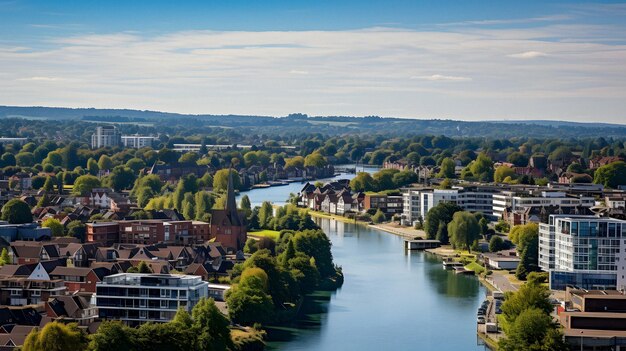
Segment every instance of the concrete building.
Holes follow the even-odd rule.
[[[115,126],[98,126],[94,134],[92,134],[91,145],[94,149],[105,147],[113,147],[121,145],[121,137]]]
[[[137,134],[133,135],[121,135],[121,141],[123,146],[129,148],[137,148],[137,149],[145,147],[151,147],[158,138],[153,136],[143,136]]]
[[[609,218],[603,218],[592,216],[550,215],[548,224],[542,222],[539,226],[539,266],[544,270],[549,272],[550,280],[550,288],[556,290],[563,290],[568,286],[574,286],[584,289],[626,289],[626,242],[626,221]]]
[[[208,296],[208,283],[203,281],[201,276],[156,274],[120,273],[104,277],[102,282],[96,283],[96,302],[99,312],[99,317],[104,319],[119,320],[132,326],[148,322],[166,322],[172,320],[178,309],[182,308],[190,312],[200,299]]]
[[[493,215],[497,218],[504,218],[509,213],[522,212],[529,208],[537,207],[536,208],[556,206],[564,208],[586,207],[589,208],[595,205],[595,199],[591,196],[577,195],[569,195],[561,191],[539,191],[541,192],[507,190],[492,195],[493,209]]]

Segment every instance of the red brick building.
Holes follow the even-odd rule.
[[[217,242],[220,242],[227,250],[234,251],[242,250],[247,238],[247,226],[244,219],[246,217],[238,211],[236,203],[232,179],[232,172],[229,172],[228,186],[227,191],[227,199],[225,209],[221,210],[212,210],[212,214],[210,228],[211,238],[215,238]]]

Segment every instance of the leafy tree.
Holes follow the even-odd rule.
[[[616,188],[620,185],[626,184],[626,162],[618,161],[619,162],[614,162],[596,169],[593,182],[597,184],[601,184],[609,188]]]
[[[138,273],[145,273],[143,274],[149,273],[153,273],[152,269],[143,261],[141,261],[137,267]]]
[[[241,190],[241,180],[239,174],[236,170],[232,169],[231,170],[227,169],[221,169],[216,172],[213,178],[213,187],[215,191],[226,191],[228,184],[228,178],[229,170],[232,174],[233,186],[236,190]]]
[[[493,173],[493,161],[484,153],[480,153],[476,159],[469,164],[468,168],[472,175],[477,179],[481,181],[490,181],[494,178],[492,177]]]
[[[1,219],[10,223],[11,224],[15,224],[32,223],[32,216],[30,208],[27,203],[21,200],[17,199],[12,199],[7,202],[2,208],[2,212]]]
[[[194,197],[192,193],[186,193],[183,200],[182,205],[182,213],[185,218],[185,219],[190,220],[194,219],[196,215],[195,210],[195,201]]]
[[[4,247],[0,255],[0,265],[10,264],[11,262],[10,255],[9,257],[8,251],[6,247]]]
[[[87,339],[84,333],[78,327],[76,323],[63,324],[59,322],[54,321],[46,324],[40,331],[38,328],[33,329],[26,338],[20,350],[27,351],[82,351],[86,349],[87,345]]]
[[[527,276],[530,272],[536,272],[540,271],[538,264],[538,236],[534,236],[531,241],[526,243],[524,246],[520,260],[520,261],[516,270],[516,277],[521,280],[525,280]]]
[[[15,156],[16,161],[16,165],[22,167],[32,167],[35,163],[34,159],[34,155],[30,152],[21,152],[16,155]]]
[[[110,157],[106,155],[101,155],[98,161],[98,166],[99,170],[101,170],[105,171],[113,169],[114,165],[114,163]]]
[[[493,235],[490,240],[489,243],[489,251],[492,252],[497,252],[503,250],[505,247],[504,241],[501,237],[497,235]]]
[[[291,240],[293,240],[296,251],[303,253],[308,256],[313,258],[318,269],[321,277],[324,278],[335,276],[336,272],[333,262],[333,258],[331,250],[331,242],[325,233],[321,230],[304,230],[296,233]]]
[[[511,163],[516,166],[519,167],[524,167],[528,165],[529,159],[526,155],[520,152],[513,152],[507,156],[507,162]]]
[[[438,173],[438,177],[441,178],[455,178],[455,169],[456,165],[453,159],[448,157],[444,158],[441,164],[440,168],[440,172]]]
[[[497,167],[494,173],[494,181],[498,183],[502,182],[508,177],[514,178],[516,175],[515,171],[511,168],[507,166],[501,166]]]
[[[384,213],[379,209],[378,209],[372,218],[372,221],[375,223],[381,223],[385,221],[386,219],[386,217]]]
[[[544,350],[555,351],[566,351],[570,349],[567,344],[563,341],[563,337],[552,317],[541,310],[537,308],[530,308],[521,312],[514,322],[508,329],[506,337],[500,340],[498,345],[500,350],[509,351],[518,351],[535,350],[540,351]]]
[[[488,229],[488,223],[489,221],[484,217],[483,217],[479,219],[480,233],[483,237],[486,237]]]
[[[100,168],[99,170],[98,162],[94,160],[96,159],[90,158],[89,158],[87,162],[87,169],[88,173],[95,176],[98,175]]]
[[[452,220],[453,214],[458,211],[463,211],[457,204],[450,202],[441,202],[429,210],[426,216],[424,224],[424,229],[427,235],[427,239],[435,239],[439,228],[439,223],[442,222],[447,227],[448,223]]]
[[[260,228],[265,229],[270,229],[270,224],[273,218],[273,208],[270,202],[266,201],[264,201],[261,206],[258,217],[259,219],[259,224]]]
[[[51,151],[43,161],[44,164],[50,164],[56,167],[61,167],[63,164],[63,158],[60,152],[56,151]]]
[[[440,241],[443,244],[448,244],[449,242],[449,237],[447,227],[444,223],[445,222],[439,222],[439,223],[436,236],[436,240]]]
[[[405,170],[394,174],[393,177],[393,181],[395,188],[399,188],[405,186],[407,186],[418,181],[418,174],[411,170]]]
[[[504,322],[504,328],[505,332],[508,332],[508,328],[512,325],[520,314],[524,311],[532,308],[536,308],[542,311],[546,314],[550,314],[553,308],[549,300],[550,292],[546,286],[529,281],[521,286],[516,292],[510,292],[506,294],[505,301],[502,305],[502,314]]]
[[[69,222],[67,226],[67,232],[68,236],[84,239],[86,232],[86,227],[84,223],[83,223],[79,220],[74,220],[70,222]]]
[[[479,226],[475,216],[468,212],[464,211],[461,211],[454,213],[452,221],[448,225],[448,231],[450,238],[450,242],[456,247],[466,248],[471,251],[472,243],[478,239],[480,235],[480,226]]]
[[[113,350],[126,351],[140,351],[137,347],[136,330],[123,324],[122,322],[118,321],[104,320],[98,328],[97,333],[91,334],[91,340],[89,344],[89,350],[96,351],[109,351]]]
[[[394,175],[398,173],[399,171],[395,169],[383,169],[373,174],[373,177],[376,182],[378,186],[377,190],[381,191],[383,190],[387,190],[396,188],[394,181]]]
[[[518,252],[522,253],[526,246],[538,238],[538,225],[535,223],[531,223],[524,225],[517,225],[510,229],[509,238],[513,244],[515,244]]]
[[[119,191],[130,188],[133,184],[135,180],[135,175],[133,171],[129,168],[124,166],[116,166],[108,177],[109,184],[115,191]]]
[[[350,182],[350,188],[354,191],[375,191],[378,187],[376,182],[371,175],[367,172],[358,172],[354,178]]]
[[[42,227],[46,227],[51,229],[52,233],[53,236],[57,237],[64,236],[64,228],[60,221],[54,218],[50,217],[43,221],[42,223]]]
[[[309,154],[305,157],[304,162],[304,166],[307,167],[314,167],[321,168],[327,165],[327,161],[324,156],[317,152],[316,152]]]
[[[78,195],[82,195],[90,193],[92,189],[100,187],[101,185],[100,179],[92,175],[82,175],[75,180],[72,192]]]
[[[54,190],[54,184],[56,183],[53,179],[52,177],[47,177],[45,182],[43,186],[43,190],[47,192],[53,192]]]
[[[213,198],[208,192],[204,191],[200,191],[195,194],[195,216],[197,220],[205,220],[206,216],[209,214],[211,209],[213,205]]]
[[[36,176],[32,177],[32,188],[36,190],[41,189],[45,183],[47,177],[41,176]]]
[[[137,173],[142,169],[146,167],[145,163],[142,159],[134,157],[136,158],[132,158],[126,162],[126,167],[130,168],[133,172]]]
[[[206,350],[225,351],[233,348],[229,327],[230,323],[228,319],[218,309],[213,299],[202,298],[192,309],[192,313],[194,336],[197,340],[197,345],[200,350]]]
[[[162,148],[162,149],[158,151],[158,159],[166,164],[170,164],[176,161],[179,157],[177,152],[167,148]]]
[[[241,199],[240,204],[241,209],[246,213],[246,216],[249,216],[251,214],[252,210],[251,203],[249,198],[248,195],[244,195]]]

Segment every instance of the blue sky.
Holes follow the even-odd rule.
[[[316,115],[370,115],[477,120],[496,119],[556,119],[626,123],[626,3],[617,1],[585,2],[561,1],[194,1],[40,1],[0,0],[0,104],[151,109],[187,113],[221,113],[283,115],[296,111]]]

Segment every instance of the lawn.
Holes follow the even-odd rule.
[[[475,272],[475,274],[480,274],[484,272],[485,270],[485,268],[474,261],[465,266],[465,268],[471,270]]]
[[[267,237],[272,239],[275,241],[278,239],[279,235],[279,231],[269,230],[260,230],[262,231],[248,232],[248,235],[256,237]]]

